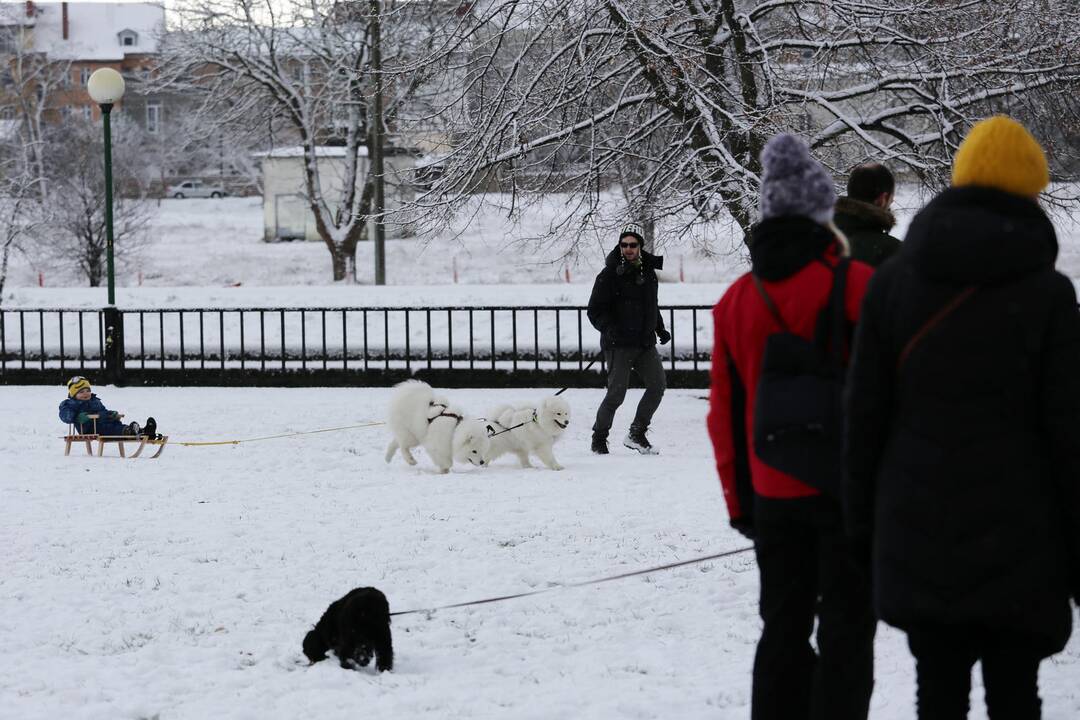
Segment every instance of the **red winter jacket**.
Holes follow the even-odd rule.
[[[707,422],[730,518],[737,521],[749,510],[752,493],[771,498],[794,498],[820,494],[816,489],[759,461],[754,452],[752,435],[754,402],[767,337],[781,330],[754,285],[750,272],[733,283],[713,309],[715,347],[712,353],[710,407]],[[839,247],[829,231],[803,218],[777,218],[755,226],[751,252],[754,269],[791,331],[812,340],[817,317],[827,302],[834,273],[825,264],[836,267]],[[845,297],[847,316],[854,324],[873,269],[863,263],[852,261],[848,273]]]

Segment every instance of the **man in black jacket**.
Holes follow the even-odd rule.
[[[839,198],[835,207],[834,222],[849,240],[852,259],[877,267],[899,250],[901,242],[888,233],[897,222],[890,208],[895,190],[895,182],[892,174],[885,166],[878,163],[865,163],[854,168],[849,177],[846,197]]]
[[[1047,164],[1039,144],[1017,122],[1000,115],[975,125],[953,160],[953,183],[915,217],[900,253],[874,275],[865,298],[848,379],[845,500],[847,532],[872,575],[877,616],[906,632],[916,662],[919,718],[966,718],[973,664],[981,660],[989,717],[1032,720],[1040,716],[1037,679],[1040,660],[1063,649],[1071,631],[1070,593],[1080,598],[1080,326],[1073,283],[1054,268],[1058,247],[1052,224],[1036,201],[1048,181]]]
[[[599,454],[608,454],[607,438],[616,411],[624,400],[631,370],[635,370],[646,387],[623,445],[644,454],[658,454],[646,437],[646,431],[666,389],[666,377],[656,345],[657,337],[663,345],[672,338],[665,328],[658,306],[658,280],[655,272],[663,267],[663,258],[643,251],[644,234],[640,225],[631,222],[621,230],[618,246],[608,254],[604,268],[596,278],[588,306],[588,316],[591,323],[601,334],[601,346],[608,369],[607,393],[599,408],[593,427],[592,451]]]

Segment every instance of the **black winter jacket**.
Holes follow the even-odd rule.
[[[836,203],[834,221],[850,242],[852,259],[877,267],[898,251],[901,245],[900,241],[888,233],[895,226],[895,218],[892,212],[873,204],[842,196]]]
[[[587,314],[591,324],[601,333],[601,348],[605,350],[617,347],[647,347],[657,344],[657,332],[665,328],[658,306],[658,279],[655,271],[663,268],[663,257],[642,251],[640,268],[626,263],[617,245],[607,256],[604,269],[596,277],[588,306]]]
[[[874,275],[864,302],[848,383],[845,502],[849,534],[871,556],[876,608],[881,619],[902,629],[944,624],[1019,633],[1033,640],[1046,656],[1063,648],[1071,629],[1070,591],[1080,593],[1080,321],[1072,282],[1053,269],[1058,247],[1052,224],[1035,202],[991,189],[963,188],[946,190],[917,215],[899,254]],[[900,356],[928,321],[968,286],[976,291],[920,336],[899,368]]]

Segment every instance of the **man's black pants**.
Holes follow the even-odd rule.
[[[655,346],[642,347],[622,347],[606,350],[604,354],[608,370],[607,392],[598,410],[593,427],[593,433],[606,437],[611,427],[616,411],[624,400],[628,386],[631,370],[636,371],[646,388],[637,408],[631,429],[640,432],[646,431],[661,401],[666,388],[666,378],[661,359]]]
[[[968,716],[972,666],[977,660],[981,660],[987,710],[991,720],[1038,720],[1041,716],[1041,703],[1038,693],[1038,670],[1041,658],[1032,645],[1021,638],[1010,637],[993,628],[979,629],[960,629],[941,626],[920,628],[908,632],[909,646],[916,660],[918,716],[919,720],[964,720]]]
[[[764,624],[753,667],[752,720],[866,720],[873,684],[873,643],[876,625],[873,613],[869,578],[855,566],[844,535],[840,502],[825,496],[790,499],[754,497],[755,548],[761,581],[760,613]],[[818,621],[816,654],[810,642],[816,616]]]

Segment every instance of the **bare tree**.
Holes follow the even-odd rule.
[[[13,125],[12,132],[6,134],[4,141],[8,143],[17,142],[18,148],[10,148],[23,155],[23,160],[36,180],[34,184],[42,201],[47,195],[48,189],[45,180],[45,139],[48,113],[59,114],[60,110],[52,105],[58,95],[71,86],[73,81],[70,61],[50,59],[45,53],[34,50],[32,40],[33,23],[27,16],[28,9],[25,4],[0,4],[0,118]]]
[[[759,154],[766,140],[779,130],[798,131],[808,138],[816,153],[840,171],[871,157],[933,185],[940,185],[963,133],[976,119],[1004,108],[1017,112],[1049,99],[1064,101],[1080,90],[1080,6],[1073,0],[901,0],[885,3],[863,0],[493,0],[478,6],[475,23],[447,45],[447,57],[460,58],[461,93],[443,109],[454,125],[452,148],[441,162],[442,176],[419,201],[436,223],[469,193],[485,188],[494,172],[514,195],[531,186],[522,180],[561,150],[576,159],[551,187],[570,191],[577,201],[552,229],[596,220],[605,176],[623,177],[631,206],[643,204],[657,218],[678,216],[686,223],[728,214],[745,230],[754,219],[760,179]]]
[[[175,31],[168,36],[162,67],[173,69],[161,82],[186,86],[206,97],[199,116],[216,127],[266,127],[299,145],[303,157],[304,193],[319,232],[331,255],[334,281],[355,277],[355,250],[370,216],[370,173],[359,188],[361,150],[369,145],[367,116],[371,90],[368,3],[324,0],[196,0],[175,8]],[[432,47],[438,38],[428,31],[444,2],[409,2],[398,4],[383,16],[383,57],[395,59],[400,67],[408,64],[404,57],[434,57]],[[398,114],[429,75],[415,66],[412,71],[387,84],[392,96],[384,105],[384,124],[392,127]],[[324,147],[330,143],[342,149],[331,154],[344,160],[330,160]]]
[[[21,159],[8,160],[0,168],[0,304],[3,304],[3,293],[12,256],[18,253],[26,254],[26,245],[45,224],[47,220],[42,210],[38,189],[39,179],[34,177]]]
[[[50,217],[49,232],[43,233],[40,242],[46,253],[60,263],[73,267],[93,286],[100,286],[105,278],[107,243],[105,212],[104,148],[100,128],[92,123],[73,120],[58,126],[49,140],[46,162],[50,188],[47,209]],[[115,188],[113,210],[114,259],[121,264],[136,255],[144,241],[144,230],[152,215],[152,208],[145,202],[141,176],[138,171],[144,162],[136,126],[121,119],[113,125],[113,176]]]

